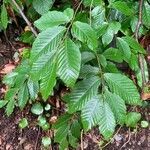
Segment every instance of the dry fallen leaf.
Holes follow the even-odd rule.
[[[2,87],[0,90],[1,95],[2,94],[5,94],[7,92],[7,88]]]
[[[0,72],[2,74],[7,74],[11,72],[12,72],[13,68],[14,70],[16,66],[14,64],[10,63],[8,64],[6,64],[2,70]]]
[[[56,117],[58,116],[52,116],[49,121],[51,124],[57,123],[56,122],[58,118]]]
[[[142,100],[150,100],[150,93],[142,93],[141,96]]]

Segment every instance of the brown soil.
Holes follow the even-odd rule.
[[[44,134],[36,125],[36,117],[35,117],[30,113],[29,108],[26,108],[21,114],[20,110],[16,110],[10,117],[6,117],[4,110],[0,110],[0,150],[42,150],[41,143],[41,138]],[[104,150],[149,150],[150,148],[150,127],[145,129],[140,127],[140,125],[138,125],[136,130],[131,129],[131,132],[128,128],[124,127],[123,127],[117,132],[117,128],[116,131],[117,133],[111,141],[107,146],[107,142],[105,142],[102,146]],[[101,138],[97,129],[93,129],[92,131],[84,135],[83,141],[84,149],[87,150],[97,150],[102,148],[97,144],[103,139]],[[21,118],[23,118],[24,117],[28,118],[29,123],[29,127],[22,130],[18,127],[18,123]],[[146,109],[142,109],[141,111],[145,111],[145,112],[142,117],[143,117],[142,120],[146,120],[150,119],[150,110]],[[54,150],[58,150],[58,148],[53,148]],[[81,150],[80,145],[78,149],[79,150]]]
[[[34,118],[29,114],[27,114],[25,115],[28,120],[29,120],[30,124],[28,128],[22,130],[18,127],[18,123],[21,118],[23,117],[20,111],[18,110],[15,111],[11,117],[6,117],[4,111],[2,110],[0,110],[0,150],[33,150],[35,149],[40,150],[40,142],[39,142],[41,138],[41,133],[38,127],[36,127],[33,123],[35,122],[35,118]],[[27,111],[29,111],[28,109]]]

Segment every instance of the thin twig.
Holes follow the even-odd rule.
[[[16,2],[15,0],[12,0],[13,3],[17,8],[20,14],[27,24],[32,32],[33,32],[33,34],[37,37],[38,34],[37,33],[35,29],[33,28],[31,23],[25,15],[24,13]]]
[[[83,137],[83,131],[82,129],[80,137],[81,139],[80,138],[81,142],[81,150],[84,150]]]
[[[138,40],[139,36],[139,30],[142,24],[142,14],[143,4],[143,0],[139,0],[139,10],[138,21],[136,26],[135,35],[136,40]]]
[[[40,132],[40,126],[38,129],[38,133],[36,141],[34,150],[37,150],[38,143]]]
[[[103,149],[108,145],[111,143],[114,138],[119,132],[121,130],[122,126],[121,125],[115,134],[109,141],[110,142],[108,142],[103,146],[100,148]]]
[[[139,0],[139,12],[138,21],[136,26],[135,35],[136,40],[138,41],[139,35],[139,31],[142,24],[142,12],[144,1],[143,0]],[[142,86],[144,87],[146,83],[145,71],[144,66],[144,61],[142,55],[143,54],[139,54],[138,58],[139,56],[139,63],[141,71],[142,79]]]
[[[124,143],[120,149],[120,150],[126,146],[130,141],[131,140],[131,136],[130,127],[128,131],[129,132],[129,136],[128,140]]]
[[[75,11],[72,19],[69,26],[68,25],[67,30],[62,41],[63,42],[67,37],[67,35],[74,22],[75,18],[80,7],[83,1],[84,0],[81,0],[77,7]]]
[[[138,127],[137,125],[135,131],[136,129],[136,131],[134,135],[135,139],[135,142],[137,142],[137,131]]]
[[[92,12],[93,0],[92,0],[90,6],[90,27],[92,24]]]

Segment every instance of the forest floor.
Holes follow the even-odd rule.
[[[0,109],[0,150],[40,150],[42,149],[41,142],[41,137],[50,134],[42,131],[41,130],[37,125],[36,127],[36,120],[37,118],[30,113],[30,107],[26,107],[21,113],[21,111],[16,109],[14,113],[9,117],[6,117],[5,113],[3,109]],[[102,137],[100,136],[98,131],[97,128],[96,128],[89,132],[84,135],[83,134],[83,139],[78,143],[82,142],[83,146],[85,150],[97,150],[101,149],[108,150],[121,150],[119,149],[126,150],[150,150],[150,127],[148,128],[142,128],[140,125],[140,121],[136,129],[130,129],[126,127],[117,127],[116,132],[113,138],[108,142],[103,142],[105,143],[101,146]],[[19,52],[19,49],[25,46],[24,44],[15,41],[15,32],[13,31],[11,36],[6,40],[6,38],[2,33],[0,36],[0,92],[0,99],[2,99],[4,95],[4,86],[2,83],[2,79],[5,73],[9,72],[9,68],[11,70],[16,64],[14,57],[15,52]],[[150,121],[150,108],[146,107],[147,108],[136,108],[136,110],[142,114],[142,120],[145,120]],[[21,130],[18,126],[18,123],[22,117],[27,118],[29,122],[29,126],[26,128]],[[49,149],[57,150],[58,149],[57,145],[55,146],[51,146],[54,147]],[[78,150],[80,150],[80,144]]]

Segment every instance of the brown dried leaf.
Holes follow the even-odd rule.
[[[57,123],[56,122],[58,118],[56,117],[58,116],[52,116],[49,121],[51,124]]]
[[[150,93],[142,93],[141,96],[142,100],[150,100]]]
[[[12,72],[13,68],[14,70],[16,66],[14,64],[10,63],[8,64],[6,64],[2,70],[0,72],[2,74],[7,74],[11,72]]]
[[[7,89],[3,87],[0,89],[0,93],[3,94],[5,94],[7,91]]]

